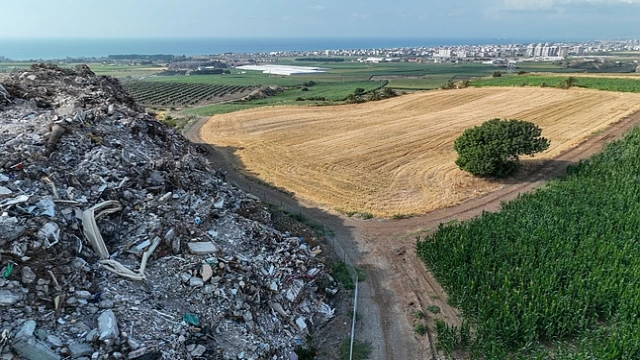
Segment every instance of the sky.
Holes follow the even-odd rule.
[[[186,38],[190,37],[221,38],[305,37],[324,38],[342,37],[347,38],[454,38],[475,39],[484,38],[577,40],[600,39],[640,38],[640,0],[371,0],[367,1],[331,0],[114,0],[105,1],[85,0],[29,0],[28,2],[8,1],[0,6],[1,17],[0,38]]]

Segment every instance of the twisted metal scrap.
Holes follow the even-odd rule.
[[[1,83],[0,86],[0,93],[9,103],[13,103],[9,98],[10,94],[8,92]]]
[[[123,209],[122,205],[117,201],[112,200],[100,203],[86,210],[82,214],[82,218],[83,232],[96,253],[103,259],[109,259],[109,253],[99,230],[96,220],[102,216],[117,212]],[[96,211],[100,210],[101,210],[96,216]]]
[[[161,239],[158,237],[155,238],[152,244],[143,255],[140,268],[137,273],[132,271],[117,261],[109,258],[109,254],[96,222],[99,217],[119,211],[123,209],[122,205],[117,201],[110,200],[100,203],[86,210],[82,214],[82,218],[83,232],[96,253],[102,258],[99,262],[105,269],[118,275],[137,281],[144,280],[146,277],[144,272],[149,258],[158,246]],[[101,211],[96,214],[100,209]]]

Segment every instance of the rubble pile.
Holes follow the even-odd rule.
[[[335,283],[316,256],[322,251],[308,246],[302,238],[290,237],[273,229],[270,215],[258,200],[224,182],[224,175],[209,168],[201,150],[144,112],[114,79],[94,75],[86,65],[74,70],[35,64],[29,72],[0,75],[0,262],[0,359],[285,359],[294,358],[293,349],[312,329],[322,326],[334,315],[330,300],[337,290]]]

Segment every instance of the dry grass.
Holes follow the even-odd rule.
[[[515,118],[531,121],[542,127],[544,136],[551,140],[551,146],[547,152],[538,155],[535,159],[549,159],[619,119],[640,109],[640,94],[606,92],[580,89],[566,90],[527,88],[473,88],[461,90],[417,93],[374,103],[325,107],[288,107],[262,108],[215,116],[201,129],[201,136],[205,141],[220,146],[237,148],[237,155],[247,169],[269,183],[292,191],[301,197],[337,210],[367,212],[380,216],[399,214],[424,213],[435,209],[453,205],[496,188],[501,184],[475,178],[459,170],[454,163],[456,156],[452,143],[464,130],[492,118]]]

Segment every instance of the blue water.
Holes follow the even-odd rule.
[[[467,39],[365,38],[355,39],[343,38],[335,39],[321,38],[303,39],[299,38],[227,39],[108,39],[0,39],[0,56],[15,60],[44,60],[85,57],[105,57],[109,55],[136,54],[202,55],[219,54],[230,52],[235,53],[269,52],[276,51],[302,51],[325,50],[358,49],[374,49],[400,47],[415,47],[419,46],[501,44],[538,42],[544,39],[525,40],[521,39]]]

